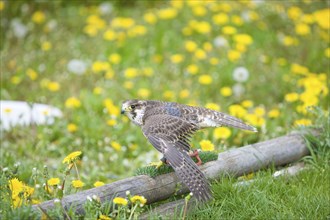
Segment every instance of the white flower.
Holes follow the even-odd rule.
[[[213,41],[214,46],[217,47],[226,47],[228,45],[228,41],[223,37],[219,36],[220,37],[216,37]]]
[[[129,194],[130,196],[130,191],[128,189],[126,192],[127,197]]]
[[[20,20],[16,19],[15,19],[11,22],[11,26],[14,34],[17,38],[24,38],[26,35],[28,31],[28,30],[27,26],[22,23],[21,22]]]
[[[71,59],[67,65],[68,70],[73,73],[80,75],[84,73],[85,73],[85,72],[87,68],[87,66],[85,62],[77,59],[72,59],[72,61]]]
[[[8,167],[4,167],[2,170],[4,172],[6,172],[10,169]]]
[[[86,197],[87,199],[88,200],[91,202],[92,202],[92,198],[89,196]]]
[[[53,19],[54,20],[50,20],[47,24],[48,29],[51,31],[55,29],[58,25],[57,26],[57,21]]]
[[[112,4],[108,2],[103,2],[103,3],[99,5],[99,9],[100,13],[104,15],[106,14],[110,14],[112,12],[113,8]]]
[[[55,204],[58,203],[62,202],[59,200],[61,199],[56,198],[54,201]]]
[[[40,184],[36,184],[35,187],[36,189],[37,187],[37,189],[41,187]]]
[[[244,67],[238,67],[234,69],[233,73],[233,77],[236,82],[244,82],[248,80],[249,76],[249,71]]]
[[[238,83],[234,85],[232,89],[235,97],[240,97],[245,91],[245,89],[242,84]]]

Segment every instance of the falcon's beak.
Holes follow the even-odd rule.
[[[124,114],[125,112],[125,110],[123,109],[121,109],[121,114]]]

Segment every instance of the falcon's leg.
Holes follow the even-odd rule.
[[[196,157],[197,161],[197,163],[196,163],[198,166],[202,164],[202,162],[199,156],[199,154],[198,150],[194,150],[193,153],[189,154],[190,157]]]
[[[169,164],[166,158],[164,157],[163,157],[160,159],[162,163],[167,164]]]

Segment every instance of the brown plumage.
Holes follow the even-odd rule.
[[[241,120],[227,114],[200,107],[195,107],[171,102],[136,100],[126,100],[122,106],[122,113],[126,114],[134,123],[141,127],[144,135],[157,150],[162,153],[183,183],[185,183],[198,200],[202,201],[206,201],[212,198],[212,195],[208,181],[193,160],[189,156],[190,145],[189,140],[192,134],[196,131],[203,128],[210,127],[228,126],[247,130],[256,131],[254,127],[246,124]]]

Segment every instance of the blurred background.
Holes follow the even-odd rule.
[[[95,181],[111,182],[132,175],[135,169],[157,160],[160,156],[147,141],[140,130],[120,114],[121,101],[128,99],[153,99],[179,102],[185,104],[202,106],[232,114],[257,127],[259,132],[255,134],[228,128],[211,129],[199,132],[192,140],[192,147],[221,152],[229,148],[265,140],[288,133],[300,126],[313,125],[318,117],[311,106],[317,106],[324,114],[328,114],[328,83],[330,57],[329,36],[329,1],[265,1],[261,0],[241,1],[122,1],[0,1],[1,27],[1,101],[26,101],[25,107],[34,103],[50,105],[25,123],[32,125],[1,127],[1,168],[19,170],[19,178],[32,185],[31,177],[32,169],[41,170],[47,164],[51,177],[61,176],[59,171],[64,169],[63,158],[71,152],[82,151],[82,160],[78,165],[85,189],[92,187]],[[1,120],[14,120],[15,111],[22,111],[22,106],[10,105],[1,108]],[[53,115],[51,107],[55,108],[61,112]],[[38,114],[43,119],[36,125]],[[50,121],[44,119],[56,117]],[[32,114],[23,112],[19,114]]]

